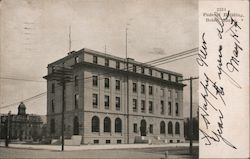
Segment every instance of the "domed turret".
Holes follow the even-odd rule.
[[[18,107],[18,115],[26,115],[26,107],[22,101]]]

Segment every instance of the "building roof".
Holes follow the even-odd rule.
[[[175,75],[183,77],[182,76],[182,74],[175,72],[160,68],[153,66],[149,64],[136,61],[134,59],[130,58],[123,58],[116,56],[108,54],[93,50],[86,48],[84,48],[77,51],[73,51],[69,52],[67,56],[64,57],[49,64],[48,63],[48,67],[52,66],[56,64],[59,64],[71,58],[80,54],[88,53],[91,54],[106,58],[108,58],[121,61],[122,62],[127,62],[127,59],[129,63],[144,66],[142,67],[154,69],[161,72],[165,72],[166,73]]]

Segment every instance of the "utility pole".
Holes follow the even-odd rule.
[[[5,119],[6,127],[6,135],[5,146],[8,147],[10,138],[10,123],[11,111],[9,111],[7,119]]]
[[[128,60],[127,45],[127,34],[128,28],[126,27],[126,39],[125,43],[126,42],[125,46],[126,60],[126,68],[127,74],[126,78],[127,88],[127,144],[129,144],[129,77],[128,72],[129,74],[128,69],[129,65],[128,64]]]
[[[190,81],[190,116],[189,127],[189,131],[190,145],[189,150],[191,156],[193,153],[193,124],[192,109],[193,111],[192,105],[193,101],[192,103],[192,81],[196,79],[198,79],[198,77],[191,77],[186,79],[180,80],[178,81]]]
[[[64,119],[65,105],[65,83],[64,78],[64,74],[63,72],[62,85],[62,115],[61,126],[62,124],[61,130],[62,140],[61,151],[64,151],[64,130],[65,128],[64,123]]]
[[[65,104],[65,84],[69,82],[72,82],[72,77],[73,73],[72,68],[67,68],[63,65],[64,66],[58,66],[58,65],[54,67],[59,68],[54,71],[54,72],[44,78],[48,79],[55,80],[58,82],[58,85],[62,86],[62,111],[61,128],[61,135],[62,139],[61,143],[61,151],[64,151],[64,128],[65,130],[64,121]]]

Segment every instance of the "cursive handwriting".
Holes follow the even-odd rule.
[[[218,65],[217,67],[219,72],[218,73],[219,79],[221,79],[222,69],[222,64],[223,66],[222,61],[222,56],[223,58],[222,53],[222,47],[223,49],[222,45],[219,45],[219,51],[218,49],[219,53],[219,59],[217,59]]]
[[[207,44],[205,40],[205,33],[203,33],[202,36],[202,45],[198,55],[199,58],[196,58],[197,63],[201,66],[208,66],[206,62],[205,61],[205,60],[207,56],[207,45],[206,47]]]
[[[208,135],[206,132],[201,129],[198,130],[203,134],[203,137],[200,139],[205,139],[208,141],[204,144],[207,145],[211,145],[211,141],[209,140],[213,140],[215,142],[220,142],[221,140],[226,144],[231,147],[235,149],[237,149],[236,146],[235,146],[230,142],[222,136],[223,132],[223,123],[222,119],[224,118],[223,115],[223,114],[220,110],[220,108],[218,111],[220,115],[219,116],[219,122],[217,122],[217,126],[218,126],[217,132],[213,131],[211,131],[213,135],[213,136]]]
[[[218,25],[219,23],[219,28],[215,29],[218,31],[218,36],[221,40],[222,38],[222,34],[224,31],[224,22],[228,19],[230,11],[228,11],[225,18],[222,18],[220,14],[216,12],[215,13],[215,20],[217,23]]]

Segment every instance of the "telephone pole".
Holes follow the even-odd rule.
[[[192,103],[193,103],[192,100],[192,81],[196,79],[198,79],[198,77],[190,77],[190,78],[179,80],[180,81],[190,81],[190,115],[189,128],[189,132],[190,144],[189,151],[191,156],[193,153],[193,123],[192,110],[193,110],[192,106],[193,108]]]
[[[5,118],[6,130],[6,135],[5,146],[8,147],[10,138],[10,125],[11,111],[9,111],[7,118],[6,120]]]
[[[128,64],[128,59],[127,44],[127,33],[128,29],[126,26],[126,40],[125,38],[126,42],[125,40],[126,44],[125,47],[126,61],[126,68],[127,74],[126,78],[127,88],[127,102],[126,100],[127,104],[127,144],[129,144],[129,77],[128,72],[129,74],[128,69],[129,65]]]

